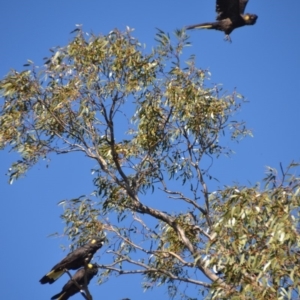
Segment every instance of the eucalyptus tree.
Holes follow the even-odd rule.
[[[11,166],[9,173],[11,182],[27,172],[40,160],[55,154],[81,153],[85,159],[94,161],[93,177],[94,189],[91,194],[59,202],[64,208],[65,233],[78,244],[94,235],[105,232],[107,239],[105,258],[98,262],[100,284],[114,274],[142,274],[141,284],[147,289],[165,284],[171,298],[196,299],[186,293],[186,287],[194,287],[197,297],[215,299],[292,299],[299,291],[299,179],[289,174],[293,163],[278,181],[275,170],[270,169],[263,187],[232,186],[217,189],[213,181],[219,174],[211,174],[209,165],[218,163],[218,157],[231,152],[226,146],[229,138],[236,140],[251,134],[243,122],[236,119],[235,114],[241,107],[244,99],[238,93],[226,94],[217,86],[208,86],[209,72],[197,67],[194,56],[187,58],[183,52],[189,41],[184,31],[176,31],[174,42],[169,35],[159,30],[156,37],[157,44],[150,52],[134,37],[130,28],[123,32],[115,30],[106,35],[88,35],[77,27],[74,37],[67,46],[54,48],[42,67],[38,67],[30,60],[22,73],[12,69],[0,83],[0,88],[3,101],[0,116],[0,146],[19,153],[20,159]]]

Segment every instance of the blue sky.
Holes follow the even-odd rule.
[[[231,34],[232,44],[224,42],[222,32],[203,30],[189,32],[193,46],[187,49],[187,54],[196,54],[198,67],[209,70],[212,75],[209,84],[222,83],[225,91],[231,92],[234,88],[246,97],[249,103],[245,104],[239,116],[247,122],[249,128],[253,130],[254,137],[245,139],[241,143],[230,145],[236,152],[234,156],[215,161],[214,174],[220,181],[220,185],[238,182],[245,184],[260,181],[264,175],[266,165],[278,168],[280,162],[285,166],[293,160],[300,161],[299,115],[300,111],[299,89],[300,85],[300,35],[299,18],[300,4],[299,0],[276,1],[272,0],[250,0],[246,10],[259,16],[256,25],[238,29]],[[90,193],[93,189],[90,171],[94,163],[75,155],[52,157],[48,168],[45,163],[40,163],[23,178],[11,185],[5,175],[11,163],[17,158],[17,154],[0,151],[0,192],[2,215],[0,220],[1,258],[2,271],[0,272],[1,294],[4,299],[48,299],[60,290],[63,284],[67,281],[67,276],[51,286],[41,286],[38,281],[53,265],[67,254],[59,249],[59,245],[68,243],[65,239],[47,238],[52,232],[62,232],[64,225],[59,217],[63,210],[57,204],[60,200]],[[0,16],[0,25],[2,44],[0,48],[0,75],[1,79],[12,67],[20,71],[27,59],[31,59],[38,65],[42,64],[42,58],[49,55],[48,49],[54,46],[67,44],[71,39],[70,32],[75,28],[75,24],[82,24],[85,31],[105,34],[115,28],[122,30],[127,26],[135,29],[134,35],[150,49],[155,44],[154,37],[157,27],[169,33],[178,28],[200,22],[213,21],[215,17],[215,2],[210,0],[166,1],[120,1],[41,1],[33,0],[21,1],[3,1]],[[90,286],[95,299],[118,300],[127,297],[133,300],[167,299],[166,290],[161,287],[152,292],[143,293],[140,283],[140,277],[116,277],[103,286],[97,287],[94,279]],[[71,299],[83,299],[79,294]],[[102,255],[106,247],[97,253]]]

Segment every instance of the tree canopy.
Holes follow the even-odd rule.
[[[106,35],[88,35],[77,27],[74,37],[67,46],[53,48],[51,57],[45,58],[45,64],[40,68],[29,60],[24,71],[11,70],[0,82],[0,89],[3,101],[0,112],[0,149],[6,148],[20,153],[20,159],[14,163],[9,171],[10,182],[20,177],[40,160],[53,154],[81,153],[95,164],[93,181],[95,189],[88,195],[59,202],[64,208],[65,233],[76,244],[82,243],[92,236],[105,232],[107,239],[105,259],[98,262],[100,274],[98,282],[102,283],[114,274],[142,274],[142,286],[147,290],[165,284],[171,298],[196,299],[185,291],[187,286],[194,286],[199,297],[211,299],[291,299],[299,295],[299,243],[299,199],[300,183],[294,171],[297,164],[293,163],[278,176],[276,170],[270,168],[262,186],[235,186],[215,188],[211,183],[219,176],[210,173],[210,167],[220,155],[227,155],[232,152],[226,145],[229,138],[234,141],[251,134],[243,122],[235,118],[243,103],[243,97],[235,91],[231,94],[223,93],[219,86],[208,87],[209,72],[196,67],[195,56],[187,58],[183,55],[184,48],[189,45],[188,37],[184,31],[175,32],[175,40],[159,29],[156,37],[157,45],[148,53],[143,45],[133,36],[130,28],[123,32],[115,29]]]

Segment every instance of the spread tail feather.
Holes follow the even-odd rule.
[[[202,23],[194,25],[186,26],[186,30],[195,29],[213,29],[214,27],[214,23]]]

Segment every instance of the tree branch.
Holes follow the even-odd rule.
[[[211,287],[211,284],[196,280],[189,278],[181,277],[177,276],[170,272],[166,271],[162,269],[154,268],[152,268],[140,262],[137,262],[123,256],[121,259],[115,262],[110,265],[99,265],[98,264],[99,268],[106,269],[117,272],[121,275],[128,274],[143,274],[156,273],[160,273],[167,276],[173,280],[190,283],[203,286],[208,288]],[[144,269],[136,270],[126,270],[120,269],[113,267],[117,264],[124,261],[125,261],[138,266],[142,267]],[[112,251],[110,252],[120,256],[119,254]]]

